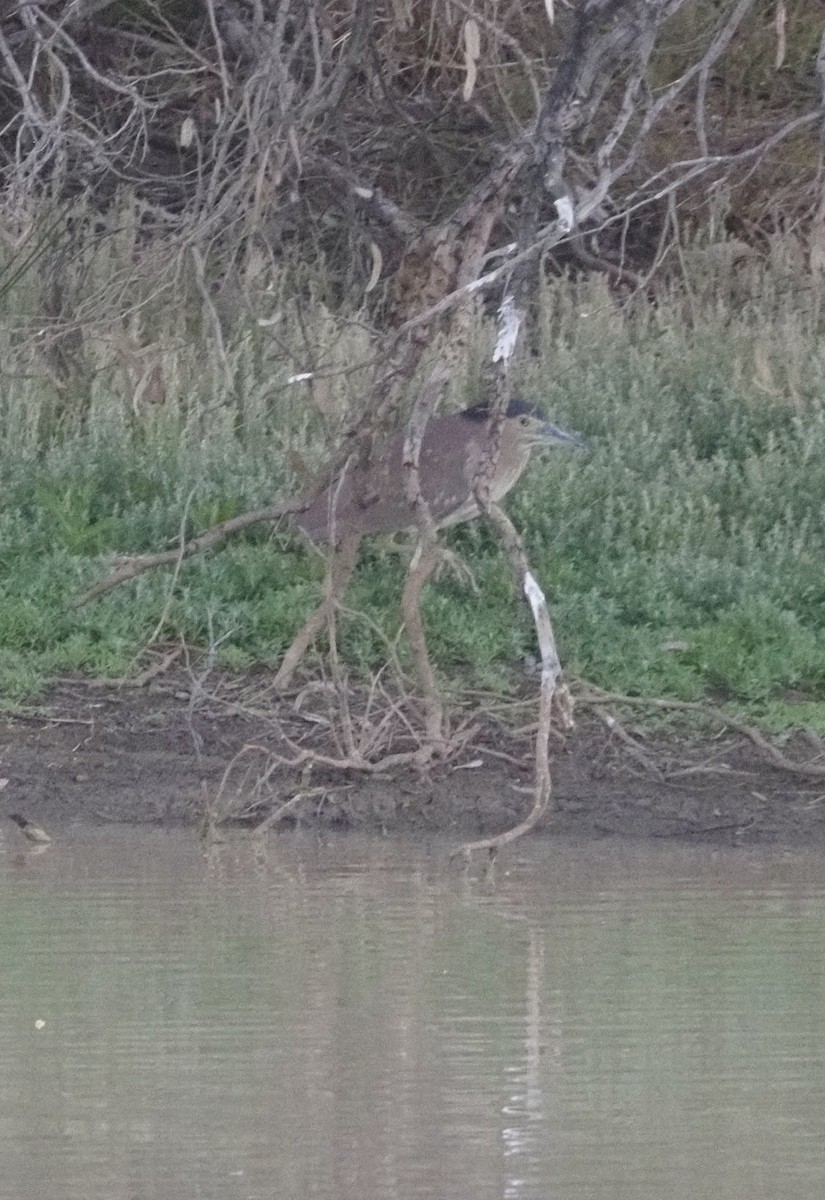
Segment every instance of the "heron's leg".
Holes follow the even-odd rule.
[[[339,547],[331,551],[326,572],[324,600],[310,616],[295,636],[284,657],[273,681],[274,687],[282,690],[288,687],[299,664],[309,646],[324,627],[345,593],[356,565],[362,534],[353,531],[345,535]]]
[[[428,652],[421,614],[420,602],[422,590],[442,560],[438,544],[429,544],[419,541],[412,558],[403,591],[401,606],[408,639],[420,685],[425,708],[426,743],[422,750],[427,758],[440,751],[446,740],[446,734],[443,705]]]

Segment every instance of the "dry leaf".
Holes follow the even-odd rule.
[[[477,63],[480,53],[480,35],[478,23],[472,18],[468,18],[464,23],[463,32],[465,55],[465,66],[466,74],[462,92],[463,101],[467,102],[471,99],[477,79]]]
[[[465,102],[468,102],[472,96],[477,78],[477,69],[475,60],[468,57],[466,60],[466,74],[462,92],[462,97]]]
[[[379,247],[374,241],[370,241],[370,249],[372,260],[372,267],[370,276],[365,289],[365,294],[370,293],[376,286],[380,277],[383,265],[383,258]]]
[[[195,121],[190,117],[186,117],[182,123],[179,132],[178,141],[181,148],[188,148],[192,144],[195,134]]]
[[[465,22],[463,31],[466,55],[470,58],[477,60],[480,55],[480,32],[478,24],[473,18],[468,18]]]
[[[545,0],[545,6],[548,18],[551,24],[554,24],[554,0]]]
[[[568,233],[573,229],[575,224],[575,212],[572,200],[569,195],[564,195],[555,200],[554,205],[558,215],[560,233]]]
[[[492,359],[495,364],[500,361],[508,362],[514,352],[519,333],[521,321],[521,314],[516,307],[513,295],[509,294],[503,299],[498,311],[498,336]]]
[[[775,58],[775,69],[780,69],[785,61],[787,45],[786,40],[786,35],[787,13],[785,0],[778,0],[774,21],[774,26],[777,38],[777,44]]]

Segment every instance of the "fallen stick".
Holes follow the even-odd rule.
[[[577,696],[577,703],[596,705],[615,703],[695,712],[721,724],[726,725],[747,737],[772,764],[783,770],[806,777],[820,779],[825,778],[825,764],[806,762],[795,762],[787,757],[754,727],[739,718],[700,702],[681,701],[677,699],[636,697],[613,693],[596,693]]]
[[[115,569],[72,602],[72,607],[78,608],[108,591],[145,572],[160,566],[179,564],[182,560],[212,548],[233,534],[256,523],[276,520],[297,510],[300,505],[276,504],[243,513],[208,528],[196,536],[171,550],[148,555],[118,556],[114,559]]]

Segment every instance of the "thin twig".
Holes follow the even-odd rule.
[[[796,762],[785,755],[757,729],[740,718],[731,715],[724,711],[705,704],[665,698],[645,697],[634,697],[616,693],[588,692],[577,696],[577,703],[596,706],[612,703],[619,703],[633,706],[650,707],[676,711],[688,711],[697,713],[712,721],[728,726],[747,737],[757,748],[762,756],[781,770],[809,778],[825,778],[825,765],[812,762]]]
[[[241,514],[210,527],[175,549],[150,555],[119,556],[114,559],[115,569],[72,602],[72,607],[77,608],[125,582],[157,567],[176,564],[180,561],[211,549],[232,535],[260,522],[274,522],[289,514],[299,511],[303,502],[275,504]]]
[[[643,750],[618,720],[611,714],[599,712],[597,714],[611,733],[619,739],[627,749],[629,754],[660,782],[665,783],[665,777],[662,771],[652,758]]]

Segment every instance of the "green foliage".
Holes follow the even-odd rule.
[[[817,307],[800,288],[791,296],[772,272],[753,269],[734,305],[727,292],[703,314],[677,294],[623,310],[599,284],[548,286],[542,307],[539,354],[524,371],[518,390],[543,402],[557,420],[586,434],[589,452],[554,451],[538,459],[508,503],[548,593],[567,670],[619,692],[726,700],[772,726],[825,725],[825,411],[820,388],[825,345]],[[322,558],[280,532],[262,526],[183,566],[170,598],[171,574],[154,571],[78,611],[70,600],[105,571],[111,554],[164,549],[180,536],[264,503],[291,488],[290,455],[314,464],[324,455],[318,413],[286,388],[271,386],[296,364],[287,357],[274,364],[262,346],[249,355],[251,332],[240,323],[225,350],[238,367],[238,389],[228,397],[214,393],[208,412],[192,399],[196,360],[210,373],[208,347],[184,343],[169,370],[169,396],[164,413],[129,417],[113,390],[97,386],[87,421],[38,440],[37,387],[29,380],[7,380],[0,402],[6,436],[0,449],[0,607],[0,691],[8,704],[34,694],[49,676],[74,671],[116,676],[128,672],[168,601],[167,635],[196,643],[223,637],[218,660],[234,667],[276,662],[321,591]],[[473,567],[479,595],[446,574],[427,590],[425,613],[433,655],[445,679],[495,687],[518,686],[535,645],[529,616],[514,597],[509,573],[491,530],[477,523],[450,532],[449,542]],[[405,558],[377,541],[368,547],[347,603],[358,614],[342,621],[342,650],[355,671],[375,668],[398,631]],[[334,347],[327,314],[319,308],[316,323],[301,317],[311,336]],[[352,380],[345,375],[330,396],[335,414],[344,413]],[[701,291],[704,267],[699,252],[688,264]],[[339,416],[327,423],[334,438]]]

